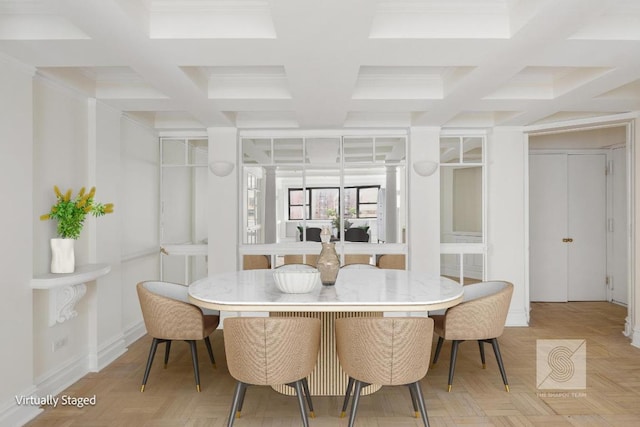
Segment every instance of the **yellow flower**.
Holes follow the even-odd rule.
[[[40,220],[44,220],[42,221],[46,220],[50,219],[50,218],[49,214],[45,214],[40,216]]]
[[[93,197],[95,194],[96,188],[94,187],[92,187],[89,193],[89,198],[93,198]]]
[[[70,188],[65,194],[63,198],[64,201],[66,202],[70,200],[72,194],[72,190]]]
[[[80,197],[82,197],[84,195],[85,191],[85,187],[82,187],[79,192],[78,195]]]
[[[57,197],[60,198],[62,197],[62,193],[61,192],[57,186],[54,186],[54,191]]]

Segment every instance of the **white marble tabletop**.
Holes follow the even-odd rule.
[[[189,297],[191,302],[202,307],[225,311],[309,311],[320,312],[343,311],[424,311],[441,309],[455,305],[461,301],[463,292],[461,285],[449,279],[424,273],[402,270],[368,269],[344,269],[339,272],[335,285],[331,286],[318,285],[312,292],[303,294],[287,294],[280,291],[276,286],[273,276],[273,270],[248,270],[219,274],[198,280],[189,286]]]

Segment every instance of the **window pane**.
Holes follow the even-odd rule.
[[[301,205],[305,202],[303,195],[304,194],[302,190],[291,190],[289,193],[290,200],[290,204],[293,205]]]
[[[312,204],[312,219],[331,219],[331,212],[337,212],[339,206],[339,189],[335,188],[327,189],[315,188],[311,190]]]
[[[300,220],[304,219],[303,216],[305,209],[303,206],[291,206],[289,210],[289,219],[292,220]]]
[[[440,163],[459,163],[461,158],[460,149],[460,137],[444,137],[440,139]]]
[[[364,188],[360,189],[359,199],[360,203],[377,203],[378,199],[378,188],[376,187],[372,187],[370,188]]]
[[[271,139],[251,139],[247,138],[242,141],[243,164],[271,164]]]
[[[362,218],[373,218],[377,217],[377,204],[360,204],[359,217]]]
[[[162,139],[162,164],[167,165],[186,165],[185,156],[185,147],[186,141],[183,139]]]
[[[346,218],[356,216],[357,208],[357,188],[345,188],[344,205],[344,209],[343,213]]]
[[[305,142],[306,144],[306,156],[305,163],[318,165],[319,164],[332,164],[334,165],[340,162],[340,138],[307,138]]]
[[[376,138],[375,143],[375,162],[392,163],[397,163],[405,161],[405,139],[395,137],[393,138]]]
[[[192,139],[188,141],[189,151],[189,163],[196,165],[208,165],[208,141],[205,139]]]
[[[373,162],[373,138],[344,138],[344,159],[345,163],[353,163],[364,162],[369,163]]]
[[[303,162],[303,140],[298,138],[283,138],[283,139],[274,139],[274,163],[279,164],[299,164]]]
[[[463,163],[482,163],[482,145],[483,137],[467,137],[462,140],[463,154]]]

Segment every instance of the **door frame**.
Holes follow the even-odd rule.
[[[529,283],[530,267],[529,245],[530,241],[529,228],[529,138],[538,135],[583,131],[615,127],[625,127],[625,138],[627,175],[626,179],[627,187],[627,229],[629,238],[627,244],[628,302],[623,334],[631,339],[631,344],[640,348],[640,328],[635,328],[639,319],[640,304],[636,295],[640,294],[636,280],[635,253],[636,241],[635,210],[636,191],[635,180],[635,121],[639,116],[635,114],[620,114],[616,115],[589,119],[585,119],[528,126],[524,127],[525,147],[526,158],[525,163],[526,174],[525,179],[525,225],[527,256],[525,260],[526,278],[526,304],[531,308]]]

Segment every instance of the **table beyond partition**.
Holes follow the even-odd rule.
[[[205,308],[224,311],[236,311],[267,312],[273,316],[299,316],[320,318],[323,324],[320,352],[316,368],[309,378],[310,391],[312,395],[343,395],[348,379],[340,367],[336,356],[334,329],[336,317],[367,317],[382,316],[382,312],[424,312],[446,308],[458,304],[462,299],[463,290],[460,284],[449,279],[429,274],[403,270],[363,269],[345,269],[340,271],[334,286],[318,286],[314,291],[304,294],[285,294],[278,289],[273,278],[273,270],[249,270],[218,274],[197,281],[189,286],[189,298],[192,303]],[[287,389],[283,386],[277,390],[286,393]]]

